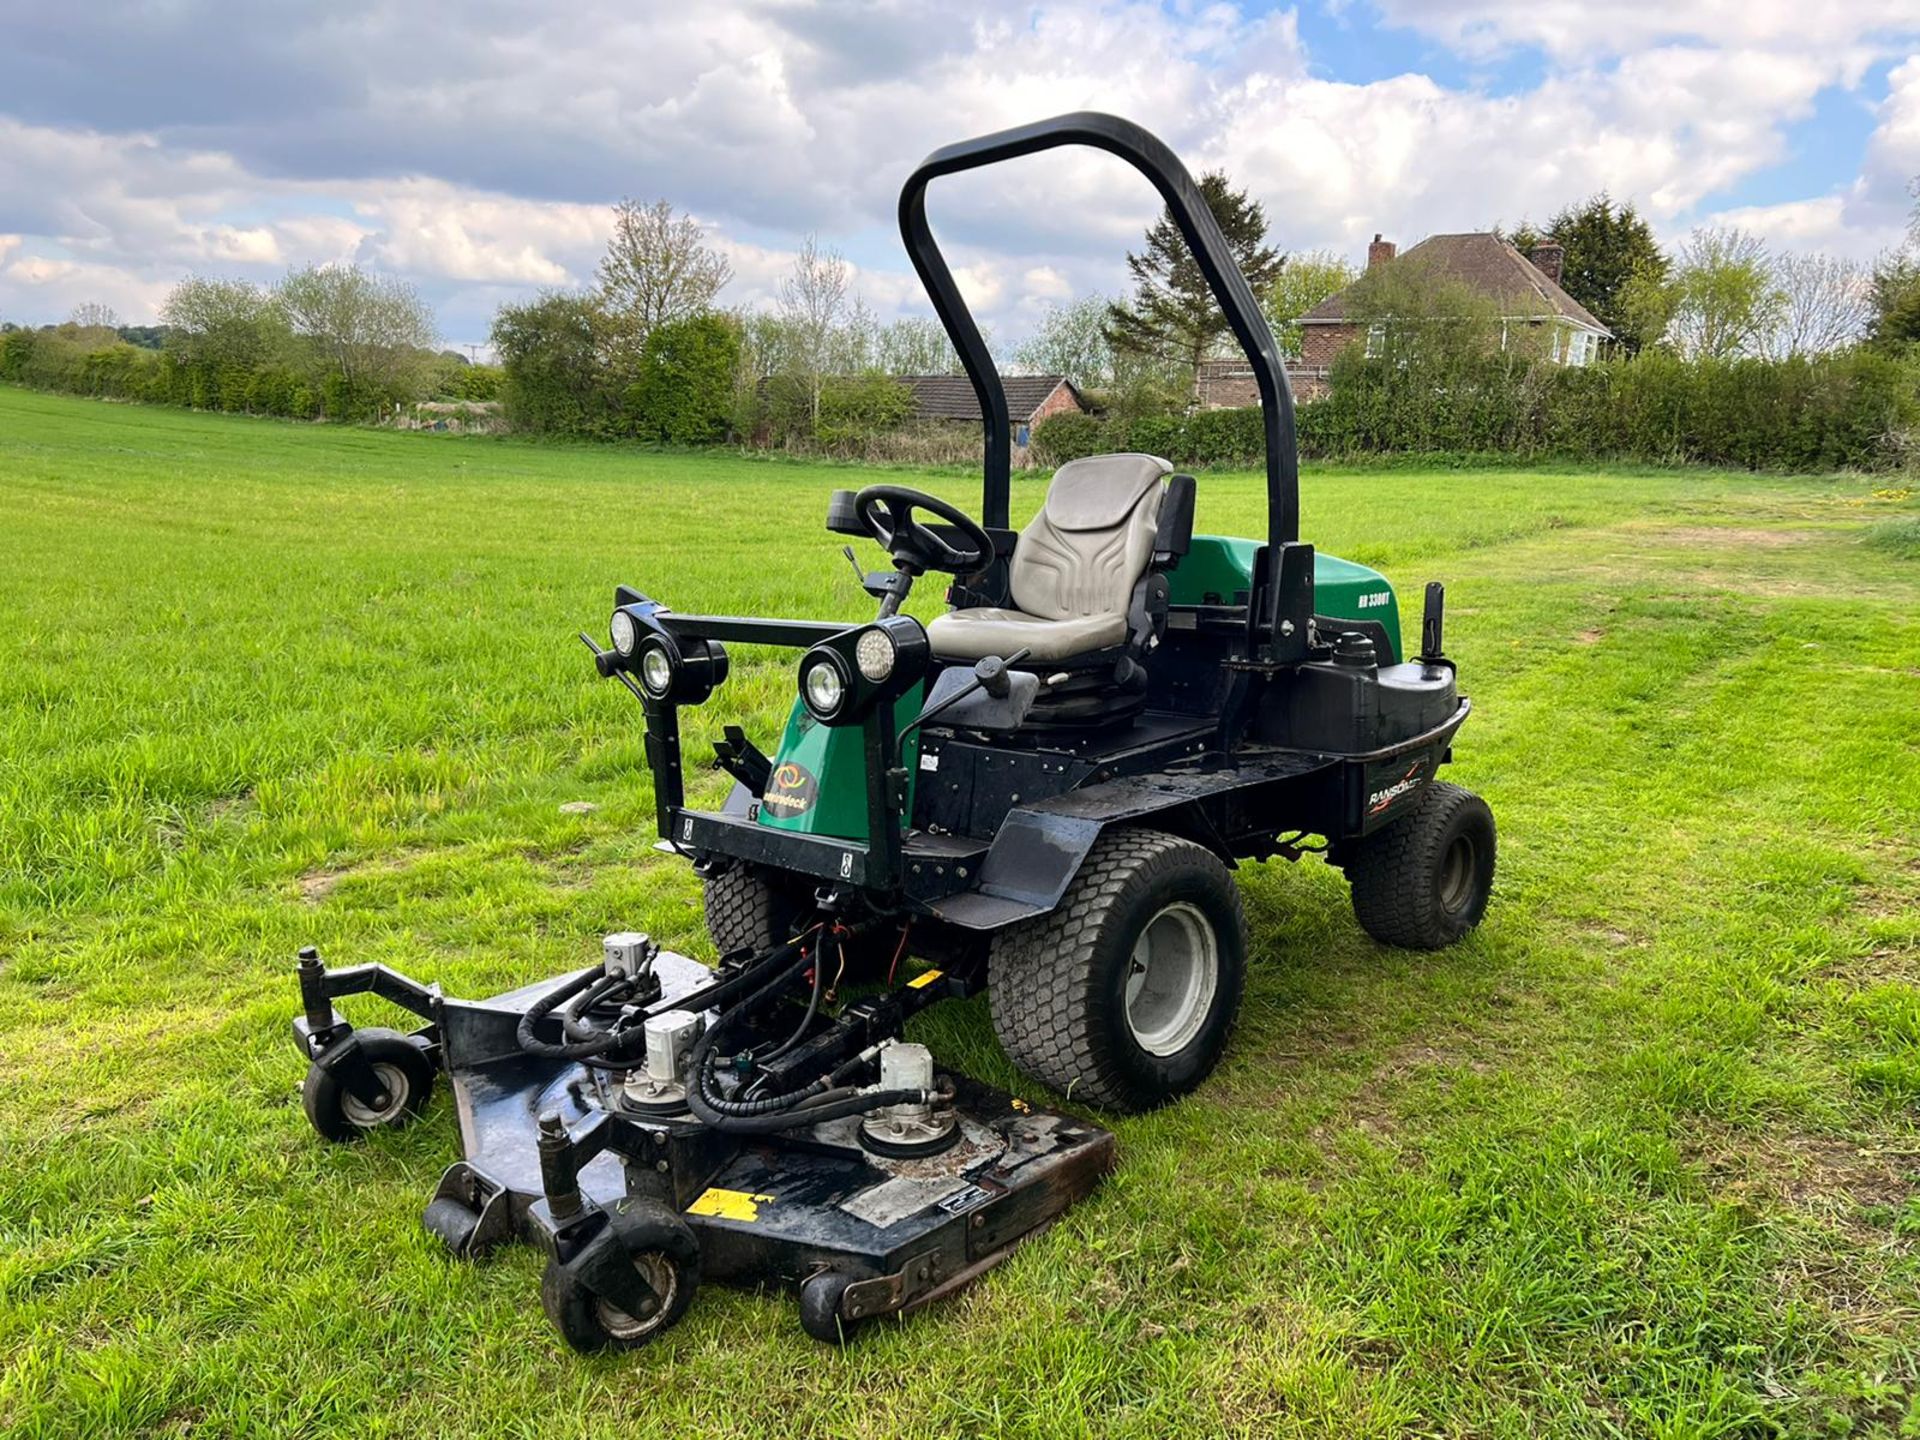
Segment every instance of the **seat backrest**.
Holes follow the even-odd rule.
[[[1165,476],[1173,470],[1168,461],[1142,453],[1085,457],[1062,466],[1053,477],[1042,510],[1019,535],[1010,563],[1010,586],[1014,606],[1027,613],[1050,621],[1128,612],[1132,591],[1145,573],[1152,553]]]

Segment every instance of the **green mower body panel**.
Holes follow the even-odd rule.
[[[1195,534],[1189,551],[1169,577],[1172,604],[1246,604],[1258,541],[1243,538]],[[1404,658],[1397,601],[1391,585],[1375,570],[1323,553],[1315,553],[1315,611],[1321,615],[1345,619],[1379,621],[1388,633],[1396,658]]]
[[[782,830],[852,840],[868,840],[868,783],[864,730],[861,725],[827,726],[818,722],[796,696],[773,763],[771,778],[758,806],[758,824]],[[903,832],[909,828],[917,770],[919,733],[916,729],[902,742],[900,763],[907,769],[909,791],[900,821]],[[895,703],[895,726],[902,727],[918,716],[924,702],[924,684],[917,684]]]

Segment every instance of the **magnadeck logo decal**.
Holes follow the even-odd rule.
[[[788,760],[775,767],[762,798],[762,805],[776,817],[791,817],[806,813],[817,802],[818,786],[815,776],[804,767]]]

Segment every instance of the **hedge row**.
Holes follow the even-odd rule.
[[[0,381],[83,396],[299,419],[368,420],[418,396],[353,382],[318,365],[300,369],[279,361],[258,367],[188,363],[175,353],[133,346],[103,330],[19,329],[0,333]],[[500,372],[489,367],[448,364],[434,378],[433,393],[471,402],[494,399]]]
[[[1920,367],[1875,353],[1854,351],[1810,359],[1685,362],[1660,353],[1575,369],[1492,356],[1437,377],[1413,368],[1355,358],[1336,367],[1329,396],[1298,408],[1300,452],[1308,457],[1341,458],[1372,454],[1453,452],[1539,458],[1705,464],[1791,471],[1886,468],[1901,461],[1920,422]],[[1090,453],[1138,450],[1190,466],[1257,465],[1264,451],[1260,410],[1249,408],[1110,422],[1077,413],[1051,417],[1035,428],[1034,457],[1050,467]]]

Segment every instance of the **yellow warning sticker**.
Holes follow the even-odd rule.
[[[922,988],[941,978],[943,972],[937,969],[929,969],[914,977],[907,982],[907,988]]]
[[[686,1210],[686,1214],[729,1219],[746,1223],[757,1221],[759,1205],[773,1202],[776,1197],[765,1194],[755,1194],[713,1187],[703,1192]]]

